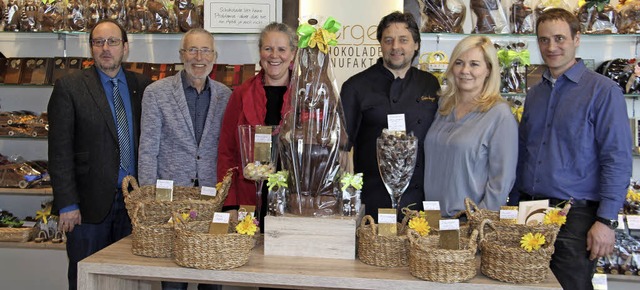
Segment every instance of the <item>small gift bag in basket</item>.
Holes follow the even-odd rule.
[[[168,222],[174,212],[187,209],[197,213],[198,219],[208,221],[213,217],[213,213],[221,210],[231,184],[233,169],[229,169],[215,197],[208,199],[201,199],[200,188],[196,187],[174,187],[172,201],[155,201],[155,186],[150,185],[139,187],[134,177],[128,176],[123,181],[123,194],[132,225],[132,252],[136,255],[151,257],[171,257],[171,250],[174,243],[174,232],[173,225]],[[128,191],[131,186],[132,190]]]
[[[378,235],[378,226],[369,214],[363,217],[357,232],[357,251],[358,257],[363,263],[375,266],[384,267],[398,267],[407,266],[408,262],[408,240],[406,235],[408,215],[406,215],[402,222],[397,224],[398,232],[397,236],[382,236]]]
[[[439,248],[439,236],[435,235],[427,236],[422,236],[410,228],[407,234],[410,242],[409,251],[409,268],[411,275],[424,280],[446,283],[452,283],[465,281],[475,277],[477,273],[475,257],[477,249],[477,241],[478,231],[474,230],[470,238],[460,236],[460,245],[461,249],[457,250]]]
[[[481,272],[488,277],[498,280],[511,283],[539,283],[545,280],[549,271],[549,263],[554,250],[554,245],[559,229],[559,225],[546,224],[534,225],[510,224],[486,220],[481,223],[479,229],[481,257]],[[486,225],[490,227],[494,231],[487,231]]]
[[[208,229],[211,221],[197,221],[185,222],[181,221],[175,223],[176,236],[173,251],[174,262],[180,266],[201,269],[225,270],[242,266],[248,262],[250,252],[254,245],[254,239],[253,234],[244,234],[236,233],[235,227],[229,227],[230,234],[209,234]],[[252,219],[250,215],[247,218]]]

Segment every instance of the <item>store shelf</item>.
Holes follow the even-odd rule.
[[[40,242],[42,243],[28,242],[0,242],[0,248],[13,248],[36,249],[45,249],[62,250],[66,250],[66,244],[64,243]]]
[[[29,136],[16,136],[0,135],[0,138],[3,139],[29,139],[42,140],[46,140],[49,138],[46,136],[39,136],[35,137]]]
[[[636,282],[640,282],[640,276],[636,275],[621,275],[607,274],[607,280],[612,281],[623,281]]]
[[[34,196],[48,196],[52,195],[52,188],[50,187],[45,187],[41,188],[30,188],[26,189],[16,188],[0,188],[0,195],[11,195]]]

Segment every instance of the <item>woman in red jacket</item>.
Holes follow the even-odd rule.
[[[268,25],[262,30],[259,41],[260,59],[261,70],[258,74],[245,82],[234,90],[227,105],[223,119],[218,150],[219,150],[217,172],[220,181],[228,169],[235,167],[241,168],[235,176],[224,205],[223,210],[237,210],[239,205],[256,205],[256,186],[254,181],[245,179],[242,173],[242,166],[239,149],[238,125],[279,125],[289,101],[289,95],[288,88],[291,75],[291,65],[294,59],[296,49],[295,34],[292,29],[285,24],[273,22]],[[263,214],[267,211],[262,209]]]

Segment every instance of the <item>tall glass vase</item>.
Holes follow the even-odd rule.
[[[397,210],[399,206],[402,195],[408,186],[413,175],[417,157],[418,142],[416,136],[383,132],[382,136],[377,139],[377,156],[379,172],[385,186],[390,195],[392,203],[392,207]]]
[[[256,185],[256,217],[260,219],[262,208],[262,190],[263,182],[267,179],[268,175],[275,172],[277,165],[277,126],[238,125],[238,129],[241,158],[243,168],[242,170],[244,178],[255,181]]]

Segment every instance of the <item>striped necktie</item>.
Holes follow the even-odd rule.
[[[131,149],[129,138],[129,128],[128,124],[127,117],[124,105],[120,92],[119,93],[118,80],[114,77],[111,81],[113,85],[113,100],[116,114],[117,128],[117,133],[120,152],[120,167],[126,171],[129,172],[130,165],[132,164]]]

